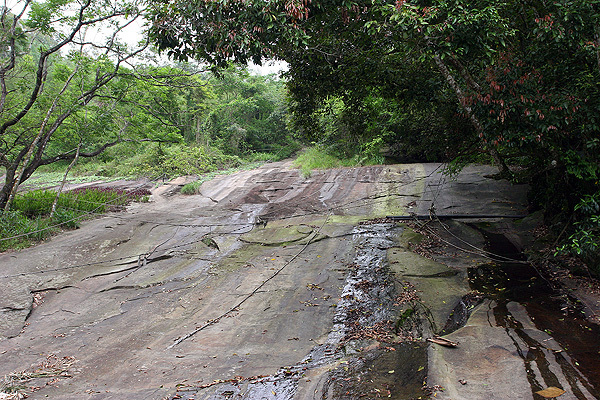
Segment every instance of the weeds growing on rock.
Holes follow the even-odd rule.
[[[138,189],[131,191],[98,187],[89,187],[66,192],[61,194],[54,215],[50,216],[56,192],[51,190],[35,190],[16,196],[11,209],[0,215],[0,251],[23,248],[42,240],[63,229],[73,229],[78,227],[81,220],[110,211],[120,210],[133,201],[143,202],[148,200],[150,193],[147,189]]]

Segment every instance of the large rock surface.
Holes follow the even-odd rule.
[[[136,204],[124,212],[105,215],[32,248],[0,255],[0,375],[34,399],[161,399],[165,398],[250,399],[374,398],[379,396],[400,399],[426,396],[420,389],[428,371],[427,385],[447,388],[436,396],[451,399],[533,398],[526,355],[519,353],[523,344],[506,328],[488,320],[489,300],[476,308],[467,324],[448,336],[462,343],[458,349],[444,349],[427,343],[425,338],[440,332],[455,307],[469,291],[468,267],[486,262],[482,256],[460,249],[438,253],[435,261],[411,252],[408,243],[419,236],[401,224],[375,223],[359,226],[360,222],[393,215],[425,214],[434,209],[440,214],[524,214],[526,188],[483,177],[495,171],[491,167],[470,166],[454,181],[440,175],[440,165],[425,164],[382,166],[317,171],[305,179],[287,163],[277,163],[204,182],[199,196],[176,195],[177,181],[157,186],[150,204]],[[480,249],[485,241],[478,232],[460,223],[449,223],[446,229],[462,234],[446,238],[447,242],[467,240]],[[411,304],[415,307],[415,337],[403,340],[398,322]],[[419,301],[400,304],[396,300],[409,286],[417,291]],[[528,335],[543,343],[547,339],[529,320]],[[518,304],[511,305],[512,314],[527,322],[527,317]],[[573,382],[559,377],[556,385],[570,386]],[[393,322],[388,333],[376,330]]]

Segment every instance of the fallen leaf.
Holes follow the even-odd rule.
[[[546,389],[535,392],[537,394],[545,398],[555,398],[565,393],[566,392],[562,389],[555,387],[549,387]]]

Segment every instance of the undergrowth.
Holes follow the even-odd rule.
[[[263,161],[256,161],[250,163],[244,164],[238,167],[226,169],[226,170],[217,171],[200,175],[197,180],[188,184],[184,185],[181,189],[181,193],[185,195],[191,195],[198,194],[200,188],[203,183],[211,180],[217,175],[226,175],[235,173],[244,170],[250,170],[254,169],[258,167],[264,163]]]
[[[62,193],[59,198],[54,215],[50,217],[52,206],[56,196],[56,192],[51,190],[35,190],[16,196],[10,210],[0,215],[0,251],[27,247],[36,242],[43,240],[64,229],[73,229],[78,227],[81,220],[110,211],[120,209],[133,201],[147,201],[150,194],[148,190],[144,189],[132,191],[95,187],[89,187]]]
[[[228,174],[257,167],[265,162],[279,160],[291,154],[296,148],[282,148],[273,153],[253,153],[248,155],[245,160],[237,156],[228,155],[216,148],[198,145],[143,143],[133,143],[114,148],[91,160],[81,160],[68,175],[68,183],[80,183],[98,181],[108,181],[146,176],[160,176],[171,177],[185,175],[200,175],[198,180],[182,188],[182,194],[196,194],[202,183],[211,179],[218,174]],[[0,251],[11,249],[21,249],[48,238],[64,229],[73,229],[78,227],[81,220],[123,207],[130,202],[147,200],[150,193],[133,193],[107,188],[92,187],[61,193],[54,216],[49,217],[56,192],[51,190],[31,190],[15,197],[11,209],[0,215]],[[21,186],[26,190],[38,187],[45,187],[58,185],[64,177],[65,163],[58,162],[40,169]]]
[[[195,175],[207,173],[242,165],[244,161],[238,156],[228,155],[215,148],[198,145],[142,143],[111,150],[93,160],[87,160],[74,167],[73,175],[87,175],[92,174],[107,177],[119,176],[124,177],[157,176],[162,175],[170,176]]]
[[[383,162],[382,158],[377,156],[369,157],[365,156],[365,154],[360,155],[356,155],[350,158],[338,157],[335,152],[328,149],[326,147],[317,145],[318,146],[311,147],[303,151],[294,162],[294,165],[300,169],[304,177],[309,177],[314,169],[325,169],[369,165],[380,164]]]

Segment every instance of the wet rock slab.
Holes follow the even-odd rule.
[[[215,179],[203,185],[200,196],[178,196],[160,186],[153,203],[133,206],[127,211],[84,223],[79,230],[68,232],[36,247],[15,253],[0,255],[2,266],[0,375],[8,375],[42,364],[50,353],[76,360],[62,376],[20,383],[31,398],[94,398],[163,399],[190,385],[196,388],[219,379],[225,381],[238,377],[275,376],[282,367],[299,365],[330,334],[337,303],[354,253],[353,226],[360,220],[379,217],[404,206],[404,194],[389,201],[373,203],[403,185],[399,177],[409,186],[422,171],[421,167],[399,166],[336,170],[316,174],[308,181],[286,165],[278,164]],[[176,340],[208,324],[207,328],[172,347]],[[267,201],[250,201],[256,191]]]
[[[447,348],[440,346],[431,346],[429,352],[429,374],[428,381],[444,388],[436,397],[442,399],[472,399],[476,398],[497,399],[534,399],[543,398],[533,393],[549,387],[559,387],[567,391],[559,398],[570,399],[594,399],[599,394],[576,369],[576,365],[560,345],[549,335],[534,326],[523,307],[516,303],[508,303],[509,316],[521,327],[510,327],[497,324],[494,312],[497,304],[486,300],[471,316],[467,325],[446,337],[461,344],[456,348]]]
[[[31,399],[305,399],[420,398],[443,386],[436,398],[488,399],[510,381],[516,386],[510,393],[532,397],[532,375],[541,386],[580,387],[580,393],[593,394],[593,387],[585,385],[583,375],[564,373],[574,364],[567,354],[559,353],[547,334],[529,323],[518,303],[506,303],[506,310],[523,324],[526,336],[544,345],[543,356],[556,359],[545,370],[531,359],[531,343],[509,324],[491,323],[492,300],[470,302],[469,269],[488,262],[483,256],[465,250],[463,240],[480,249],[485,241],[480,232],[464,223],[449,221],[436,231],[450,244],[431,254],[414,254],[415,245],[425,248],[428,232],[418,233],[412,227],[387,221],[384,217],[434,209],[461,212],[523,212],[523,187],[513,191],[507,183],[485,179],[489,167],[470,167],[454,182],[439,175],[440,165],[397,165],[317,171],[308,180],[281,162],[206,182],[197,196],[176,195],[180,182],[159,186],[152,204],[136,205],[124,212],[84,223],[80,230],[68,232],[32,249],[0,255],[3,270],[0,303],[0,375],[14,376]],[[461,346],[449,350],[425,341],[429,336],[445,333]],[[18,371],[50,369],[50,360],[57,365],[47,376],[29,380]],[[547,369],[557,377],[547,381]]]

